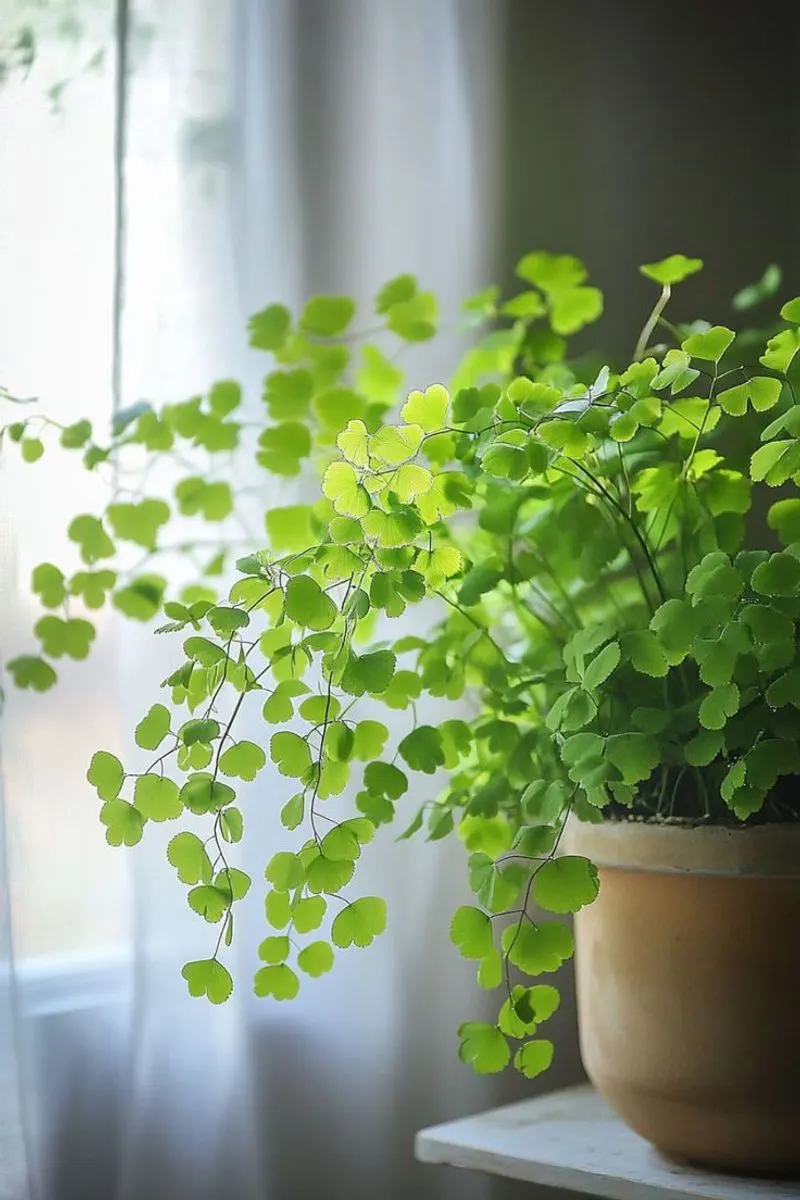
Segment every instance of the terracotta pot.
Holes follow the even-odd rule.
[[[613,822],[593,826],[571,822],[565,834],[567,853],[587,855],[600,869],[600,892],[596,901],[576,915],[576,966],[581,1052],[587,1074],[599,1092],[631,1127],[668,1155],[725,1171],[757,1174],[800,1175],[800,824],[739,829]]]

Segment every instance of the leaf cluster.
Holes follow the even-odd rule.
[[[672,290],[703,265],[678,254],[642,269],[658,289],[631,362],[590,366],[571,357],[567,338],[602,316],[603,299],[576,258],[535,252],[517,264],[522,290],[505,300],[491,287],[463,305],[464,324],[480,331],[449,382],[407,391],[397,352],[436,334],[436,299],[407,274],[389,281],[373,300],[375,330],[359,341],[354,303],[346,296],[316,296],[296,315],[277,303],[253,315],[250,345],[271,357],[255,417],[235,381],[217,381],[205,395],[158,409],[141,404],[116,416],[110,435],[98,438],[87,421],[64,427],[25,408],[1,433],[31,464],[43,455],[48,434],[93,471],[116,470],[130,453],[177,464],[171,494],[116,493],[102,514],[77,513],[67,529],[79,560],[72,571],[44,562],[33,573],[32,588],[45,611],[33,628],[40,648],[6,664],[17,685],[43,692],[56,681],[56,663],[89,655],[95,635],[93,612],[110,604],[130,618],[152,622],[183,652],[135,730],[136,762],[99,750],[88,767],[109,844],[135,845],[151,822],[178,821],[166,855],[197,917],[214,926],[210,956],[183,969],[189,992],[221,1003],[234,987],[223,958],[253,880],[235,864],[251,803],[263,803],[266,771],[289,785],[279,813],[294,848],[269,851],[262,888],[266,924],[255,993],[285,1001],[332,967],[336,953],[369,946],[387,925],[385,901],[353,890],[360,859],[380,826],[399,823],[400,837],[459,838],[476,903],[458,909],[452,921],[453,944],[476,965],[479,985],[501,990],[497,1020],[462,1024],[459,1054],[481,1072],[512,1063],[529,1078],[548,1068],[554,1047],[538,1030],[559,1005],[557,988],[536,979],[557,971],[572,954],[572,936],[559,918],[593,902],[599,885],[593,864],[558,850],[566,819],[626,815],[737,822],[798,816],[780,783],[800,773],[800,675],[796,625],[800,617],[800,435],[794,371],[800,340],[800,300],[790,300],[765,334],[740,335],[725,325],[672,325],[663,315]],[[266,510],[262,537],[238,542],[240,457],[273,476],[318,475],[317,499]],[[173,596],[165,564],[175,553],[198,570],[196,581]],[[244,711],[260,713],[262,732],[251,740],[238,732]],[[773,277],[737,299],[739,309],[770,297]],[[197,524],[202,535],[169,542],[175,520]],[[754,535],[754,495],[766,497],[766,526]],[[395,739],[381,705],[404,727]]]

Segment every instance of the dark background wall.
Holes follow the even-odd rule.
[[[714,0],[633,3],[625,0],[502,0],[502,171],[496,250],[498,264],[509,274],[520,255],[533,247],[573,253],[585,259],[594,281],[606,291],[607,311],[600,329],[613,349],[630,355],[653,288],[637,274],[638,265],[677,252],[703,257],[707,270],[681,290],[676,315],[731,320],[730,297],[774,260],[784,268],[787,288],[797,290],[800,229],[800,192],[798,188],[798,47],[800,43],[800,6],[790,0],[738,5]]]

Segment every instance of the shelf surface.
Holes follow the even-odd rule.
[[[669,1161],[628,1128],[614,1114],[589,1085],[572,1088],[423,1130],[416,1137],[416,1157],[422,1162],[460,1167],[614,1200],[800,1200],[800,1182],[776,1182],[725,1176],[701,1171]]]

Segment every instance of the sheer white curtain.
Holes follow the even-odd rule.
[[[280,847],[280,782],[262,782],[247,795],[248,846],[242,862],[256,880],[237,929],[235,997],[218,1010],[186,996],[179,964],[204,953],[207,930],[187,914],[158,844],[130,854],[106,848],[84,771],[93,748],[124,745],[125,731],[145,711],[163,674],[163,643],[104,618],[93,660],[65,670],[59,688],[44,698],[9,694],[4,721],[5,924],[15,952],[0,989],[0,1133],[16,1151],[16,1170],[0,1200],[34,1197],[295,1199],[512,1195],[510,1187],[419,1167],[411,1161],[414,1128],[498,1101],[498,1084],[478,1081],[456,1060],[454,1028],[478,1009],[471,972],[447,944],[447,911],[464,886],[458,849],[393,843],[389,836],[372,845],[363,879],[390,900],[390,933],[369,951],[343,957],[331,977],[313,983],[291,1007],[255,1000],[249,988],[257,944],[265,934],[258,878],[269,847]],[[129,5],[131,73],[127,88],[122,363],[123,401],[184,399],[223,375],[243,378],[256,407],[263,363],[245,349],[246,316],[274,298],[294,305],[315,290],[350,290],[365,302],[392,273],[411,270],[440,293],[445,312],[490,275],[497,13],[492,0],[136,0]],[[0,94],[3,162],[0,202],[0,383],[39,396],[56,416],[88,413],[101,427],[110,415],[114,221],[113,127],[117,94],[110,64],[72,85],[61,116],[50,115],[35,75]],[[69,565],[63,513],[103,503],[96,484],[55,463],[55,455],[34,467],[5,466],[1,476],[3,657],[27,649],[35,609],[25,592],[32,565],[46,557]],[[448,337],[408,359],[409,381],[448,374],[456,347]]]

